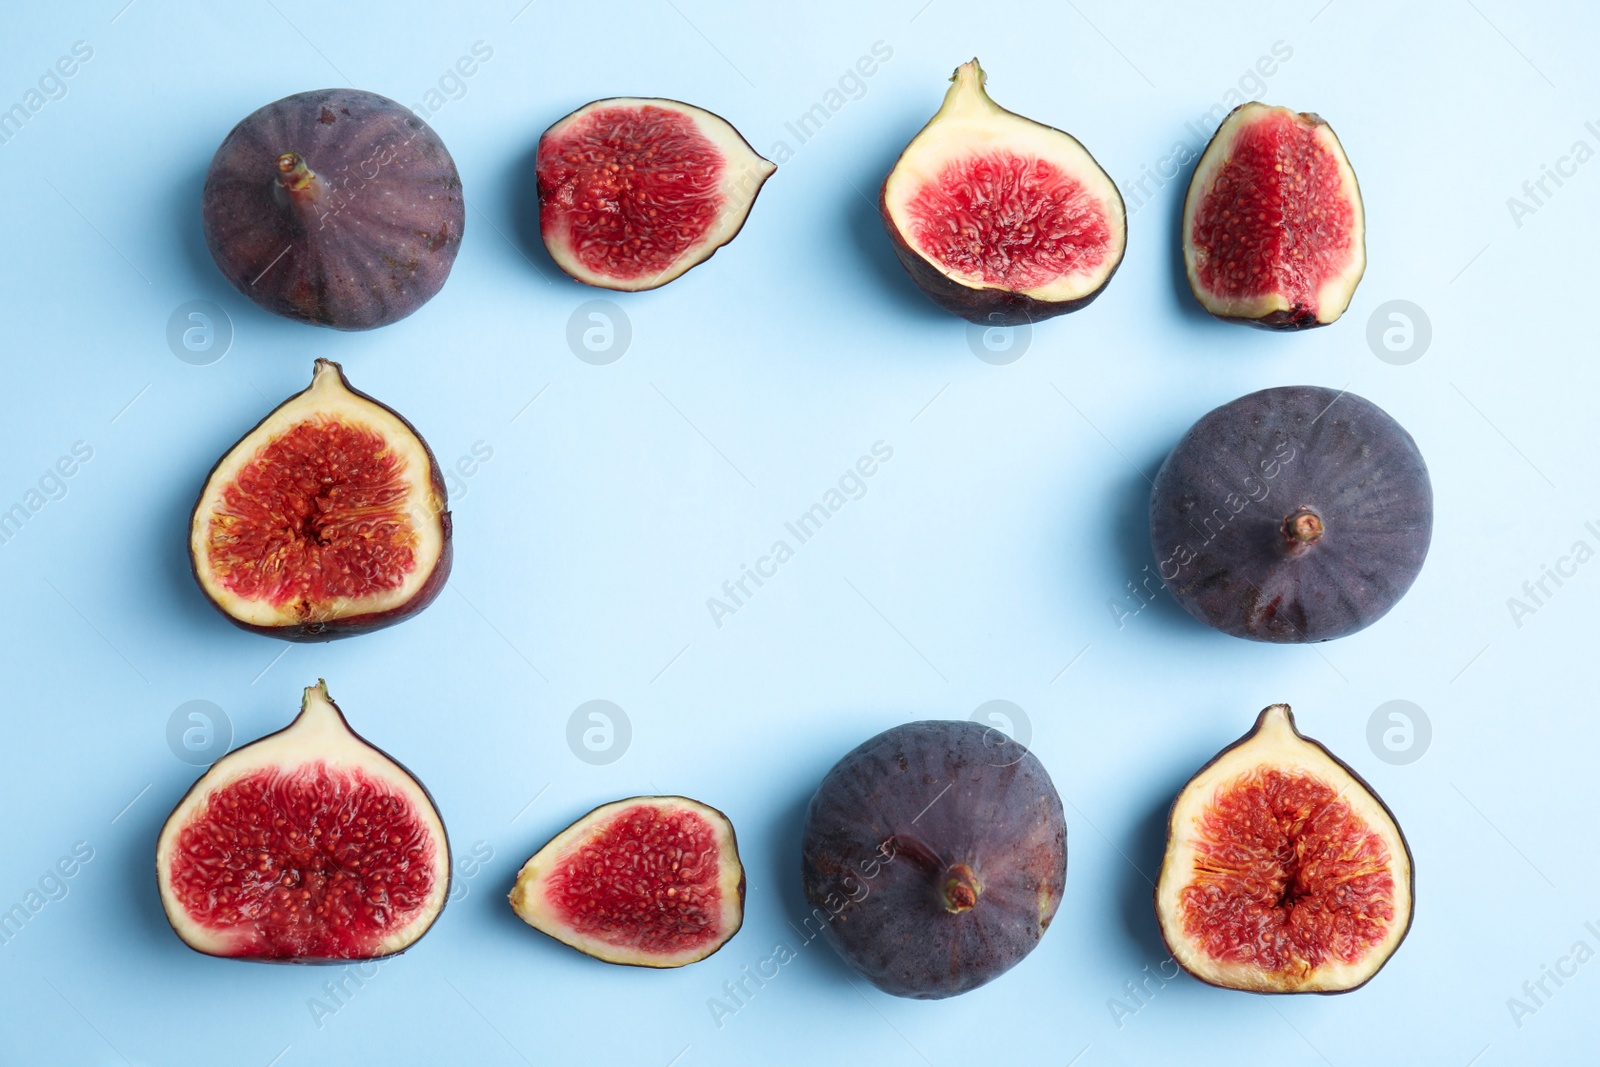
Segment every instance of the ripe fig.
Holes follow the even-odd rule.
[[[903,998],[938,999],[965,993],[1002,975],[1034,950],[1062,900],[1066,873],[1066,828],[1061,801],[1043,765],[1025,747],[992,728],[968,721],[921,721],[895,727],[868,740],[844,756],[825,776],[808,807],[802,841],[802,886],[813,911],[805,926],[816,924],[847,964],[883,991]]]
[[[1216,317],[1272,329],[1293,330],[1325,325],[1339,318],[1349,303],[1365,268],[1364,212],[1355,174],[1333,129],[1319,116],[1251,101],[1236,107],[1224,120],[1197,163],[1186,197],[1182,225],[1182,246],[1190,286],[1199,304]]]
[[[344,330],[365,330],[393,323],[416,311],[439,291],[448,277],[462,237],[465,211],[459,177],[451,156],[435,132],[409,109],[381,95],[352,89],[329,89],[292,95],[258,109],[234,127],[218,148],[205,180],[202,215],[206,243],[221,272],[238,291],[268,311],[302,322]]]
[[[451,521],[444,484],[431,450],[412,426],[396,412],[351,387],[338,364],[318,358],[310,387],[285,401],[231,448],[213,468],[192,511],[189,555],[196,580],[213,605],[237,625],[253,632],[293,641],[319,641],[368,632],[408,618],[431,603],[443,589],[451,567]]]
[[[663,286],[709,258],[738,234],[765,181],[777,167],[757,154],[731,124],[711,112],[673,100],[618,97],[593,101],[556,122],[542,134],[537,150],[536,180],[542,238],[556,265],[579,282],[612,290],[639,291]]]
[[[601,805],[562,831],[531,857],[521,869],[508,899],[517,915],[539,931],[603,962],[657,968],[674,968],[702,960],[720,949],[741,928],[746,883],[732,823],[719,810],[681,796],[640,796]]]
[[[1182,606],[1198,619],[1230,635],[1269,642],[1317,642],[1345,636],[1365,628],[1388,612],[1412,585],[1424,562],[1431,538],[1433,499],[1428,470],[1411,436],[1383,410],[1357,395],[1318,386],[1266,388],[1208,412],[1185,434],[1158,471],[1150,497],[1151,535],[1160,578]]]
[[[1084,308],[1102,291],[1121,262],[1126,244],[1126,209],[1116,185],[1075,137],[1000,108],[984,91],[986,76],[975,59],[958,67],[940,109],[907,146],[883,182],[879,211],[899,260],[920,289],[945,310],[975,323],[1011,327]]]
[[[1221,987],[1260,993],[1341,993],[1362,986],[1387,962],[1408,932],[1413,912],[1414,877],[1410,850],[1391,812],[1362,779],[1319,744],[1299,734],[1289,707],[1280,703],[1262,710],[1253,729],[1201,769],[1178,794],[1171,811],[1166,850],[1155,892],[1156,915],[1173,959],[1198,979]]]
[[[262,962],[319,963],[381,959],[404,951],[428,931],[447,902],[451,864],[447,834],[429,794],[407,770],[352,730],[321,680],[305,690],[301,711],[289,726],[223,756],[192,786],[167,819],[157,842],[156,864],[160,895],[169,923],[183,942],[203,954]]]

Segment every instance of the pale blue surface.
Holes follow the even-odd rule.
[[[0,418],[0,507],[10,507],[80,440],[94,453],[0,552],[6,719],[0,791],[0,907],[17,903],[79,841],[94,855],[0,952],[0,1060],[7,1064],[336,1063],[923,1064],[1229,1062],[1557,1063],[1592,1058],[1600,962],[1587,962],[1518,1026],[1506,1003],[1581,940],[1600,950],[1595,839],[1595,625],[1600,563],[1587,563],[1518,627],[1505,602],[1582,539],[1600,548],[1594,444],[1597,161],[1588,161],[1518,226],[1505,202],[1582,139],[1599,148],[1594,9],[1578,3],[1229,3],[1207,18],[1097,0],[982,18],[957,0],[741,8],[684,0],[592,14],[586,4],[409,4],[406,18],[302,1],[108,3],[12,7],[0,38],[0,107],[9,107],[78,40],[94,55],[0,152],[7,369]],[[1287,337],[1208,321],[1180,288],[1173,236],[1187,170],[1132,213],[1127,261],[1099,303],[1037,328],[1022,360],[998,367],[973,358],[964,327],[916,294],[893,261],[871,203],[888,164],[937,104],[951,67],[977,53],[1001,104],[1076,133],[1121,183],[1155,167],[1278,41],[1293,53],[1264,81],[1266,98],[1328,116],[1359,171],[1370,225],[1368,271],[1344,322]],[[493,851],[430,935],[317,1024],[308,1003],[337,971],[230,964],[192,954],[166,929],[154,891],[152,844],[165,813],[199,772],[168,749],[167,720],[187,700],[215,701],[241,742],[282,726],[318,675],[365,733],[412,767],[436,795],[460,856]],[[1038,951],[1005,978],[958,1000],[927,1004],[879,996],[813,943],[718,1029],[706,1002],[797,935],[797,825],[811,789],[835,758],[871,733],[913,717],[964,717],[991,698],[1016,702],[1068,805],[1072,853],[1065,904]],[[1434,473],[1438,516],[1432,555],[1407,600],[1370,631],[1321,648],[1262,647],[1210,633],[1163,596],[1120,628],[1110,607],[1147,562],[1144,480],[1195,417],[1240,393],[1300,381],[1348,388],[1384,406],[1414,433]],[[1109,1001],[1165,958],[1148,906],[1166,807],[1181,781],[1274,700],[1370,778],[1400,817],[1417,856],[1419,907],[1410,940],[1369,988],[1344,998],[1260,999],[1175,980],[1119,1022]],[[201,479],[219,453],[278,400],[305,386],[314,356],[340,359],[355,383],[411,417],[446,464],[488,447],[493,457],[453,489],[457,558],[451,591],[398,629],[330,646],[292,647],[234,630],[205,605],[187,573],[184,524]],[[422,313],[380,332],[347,336],[274,319],[236,295],[215,272],[198,234],[199,185],[215,145],[241,116],[289,92],[349,83],[416,104],[480,40],[494,53],[431,120],[456,157],[472,209],[454,276]],[[762,153],[793,147],[733,245],[663,291],[618,299],[632,320],[632,347],[609,367],[580,362],[564,340],[573,309],[604,294],[566,281],[529,242],[531,150],[544,126],[592,97],[675,96],[725,114]],[[718,957],[669,974],[603,966],[536,935],[502,903],[518,864],[551,834],[599,801],[651,790],[684,792],[725,808],[737,823],[751,880],[746,927]],[[747,606],[715,627],[704,603],[881,439],[894,458]],[[221,302],[236,330],[230,353],[210,367],[177,360],[163,337],[172,310],[195,298]],[[568,715],[588,699],[614,700],[631,716],[632,748],[609,766],[581,763],[565,743]],[[1432,747],[1409,766],[1381,762],[1366,744],[1368,716],[1389,699],[1414,700],[1432,721]],[[1411,366],[1380,362],[1365,340],[1374,308],[1412,300],[1432,319],[1432,347]],[[894,54],[807,144],[785,130],[881,40]]]

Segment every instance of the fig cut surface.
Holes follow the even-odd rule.
[[[1198,162],[1186,196],[1182,226],[1182,248],[1191,291],[1202,306],[1217,317],[1273,329],[1294,330],[1325,325],[1338,319],[1348,306],[1365,268],[1364,211],[1356,176],[1335,133],[1320,116],[1249,101],[1233,110],[1224,120]]]
[[[745,879],[732,823],[719,810],[682,796],[639,796],[601,805],[569,826],[534,854],[521,869],[508,899],[517,915],[541,932],[603,962],[655,968],[674,968],[698,961],[719,950],[742,926]]]
[[[1391,812],[1360,777],[1316,742],[1300,734],[1287,704],[1265,708],[1250,733],[1215,757],[1179,792],[1170,814],[1166,851],[1155,891],[1155,907],[1161,930],[1175,961],[1196,978],[1221,987],[1259,993],[1342,993],[1363,985],[1385,965],[1408,932],[1413,912],[1414,876],[1410,850]]]
[[[738,234],[774,165],[757,154],[730,123],[709,111],[673,100],[619,97],[594,101],[559,120],[542,134],[537,151],[536,180],[542,239],[558,267],[580,282],[612,290],[643,291],[666,284],[707,259]]]
[[[1096,298],[1119,266],[1126,246],[1126,209],[1116,185],[1075,137],[1001,108],[985,92],[985,73],[975,59],[957,68],[940,109],[904,150],[881,187],[880,213],[898,258],[919,287],[941,307],[974,323],[1002,326],[1021,325],[1079,309]]]
[[[318,359],[309,388],[285,401],[226,453],[209,475],[191,516],[190,555],[195,578],[211,603],[236,624],[254,632],[295,641],[319,641],[371,631],[407,618],[432,602],[443,588],[451,563],[451,522],[443,479],[427,444],[405,418],[351,387],[337,363]]]
[[[355,733],[320,682],[306,689],[299,714],[289,726],[221,757],[188,791],[164,824],[155,850],[159,890],[169,924],[185,943],[203,954],[261,962],[320,963],[380,959],[404,951],[429,929],[446,904],[450,878],[450,852],[445,828],[428,793],[407,770]]]

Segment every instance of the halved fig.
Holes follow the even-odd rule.
[[[1216,317],[1273,329],[1292,330],[1326,325],[1339,318],[1349,304],[1365,268],[1364,213],[1356,176],[1333,129],[1319,116],[1251,101],[1236,107],[1224,120],[1198,162],[1187,193],[1182,224],[1182,246],[1190,286],[1199,304]]]
[[[542,238],[556,265],[579,282],[612,290],[643,291],[664,285],[707,259],[738,234],[774,164],[758,155],[730,123],[713,113],[674,100],[622,97],[596,100],[562,118],[544,132],[537,149],[536,180]]]
[[[223,756],[192,786],[167,819],[157,842],[156,863],[161,900],[171,927],[187,945],[203,954],[261,962],[318,963],[381,959],[404,951],[430,929],[448,900],[451,853],[445,829],[429,794],[405,768],[353,732],[322,681],[305,690],[300,712],[289,726]]]
[[[1203,416],[1180,440],[1157,473],[1150,496],[1151,536],[1160,578],[1177,601],[1195,617],[1224,633],[1253,640],[1292,643],[1325,641],[1357,632],[1384,616],[1413,585],[1428,553],[1433,519],[1433,496],[1427,467],[1411,435],[1380,407],[1348,391],[1312,386],[1266,388],[1223,405]]]
[[[968,992],[1004,974],[1033,951],[1054,918],[1065,890],[1068,831],[1060,798],[1042,763],[1024,746],[992,727],[972,721],[933,720],[902,724],[873,737],[846,754],[823,779],[809,805],[802,838],[802,886],[813,912],[803,921],[808,938],[820,932],[850,967],[887,994],[918,999],[941,999]]]
[[[1277,704],[1262,710],[1253,729],[1201,769],[1178,794],[1170,814],[1166,851],[1155,892],[1156,915],[1173,959],[1198,979],[1221,987],[1260,993],[1340,993],[1362,986],[1387,962],[1408,932],[1413,912],[1414,879],[1411,852],[1391,812],[1359,776],[1322,746],[1298,733],[1289,705]]]
[[[704,959],[722,947],[742,926],[746,882],[731,821],[719,810],[683,796],[639,796],[605,804],[588,813],[549,841],[522,866],[508,900],[516,914],[540,932],[607,963],[672,969]]]
[[[351,387],[337,363],[318,358],[310,387],[281,404],[217,461],[203,488],[191,517],[190,558],[196,580],[213,605],[242,629],[287,640],[320,641],[372,631],[409,617],[430,604],[442,591],[451,567],[451,521],[443,479],[430,449],[411,424],[391,409]]]
[[[1084,308],[1103,290],[1122,260],[1126,242],[1126,208],[1114,182],[1074,137],[1001,108],[984,91],[986,76],[975,59],[957,68],[940,109],[907,146],[884,181],[879,209],[897,256],[916,284],[941,307],[974,323],[1011,327]]]
[[[460,180],[449,151],[434,131],[411,110],[379,94],[351,89],[327,89],[292,95],[262,107],[237,124],[218,148],[206,177],[201,215],[206,243],[220,271],[239,292],[268,311],[302,322],[344,330],[365,330],[393,323],[413,313],[440,290],[449,274],[463,236],[465,209]]]

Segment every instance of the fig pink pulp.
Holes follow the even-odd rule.
[[[987,284],[1017,291],[1038,287],[1064,274],[1094,272],[1104,261],[1111,242],[1111,227],[1100,202],[1080,182],[1045,159],[1027,158],[999,150],[954,160],[936,180],[925,185],[907,205],[915,245],[955,273],[980,278]]]
[[[416,566],[414,549],[418,539],[407,509],[406,460],[370,428],[321,417],[292,427],[266,445],[223,491],[221,504],[211,518],[214,525],[210,559],[223,585],[242,598],[266,600],[281,609],[293,602],[325,603],[334,599],[367,597],[398,587]]]
[[[1185,202],[1183,246],[1190,287],[1204,308],[1217,316],[1275,329],[1301,329],[1331,323],[1345,311],[1364,270],[1364,215],[1355,176],[1336,136],[1320,116],[1252,102],[1235,109],[1223,122],[1196,167]]]
[[[546,237],[557,224],[567,226],[575,254],[586,268],[628,281],[661,272],[680,258],[715,217],[722,201],[717,189],[724,167],[720,155],[689,118],[678,112],[648,106],[641,108],[607,108],[592,112],[563,132],[562,138],[542,141],[538,155],[538,181],[564,210],[559,217],[552,212],[541,221]]]
[[[1126,246],[1126,211],[1116,185],[1080,142],[1068,134],[1001,108],[985,91],[986,74],[975,59],[956,68],[940,108],[903,151],[880,188],[879,211],[896,256],[916,285],[941,308],[983,326],[1017,326],[1078,310],[1097,298],[1119,266]]]
[[[202,926],[250,931],[233,943],[228,955],[265,959],[365,959],[392,929],[409,923],[426,905],[434,887],[435,845],[422,821],[395,791],[359,771],[336,771],[319,762],[285,772],[264,768],[211,795],[205,815],[182,829],[170,879],[190,918]]]
[[[525,922],[551,937],[605,962],[655,968],[679,967],[713,954],[736,933],[742,923],[745,880],[732,825],[721,811],[682,796],[646,796],[616,801],[599,807],[558,834],[525,863],[508,898],[513,909]]]
[[[446,831],[427,792],[408,771],[353,731],[321,681],[305,690],[300,712],[288,727],[225,754],[189,789],[165,822],[156,845],[156,873],[163,909],[176,935],[193,950],[212,956],[263,962],[314,963],[380,959],[404,951],[430,929],[448,900],[451,856]]]
[[[581,282],[615,290],[634,291],[660,287],[706,259],[738,233],[773,165],[755,153],[731,125],[710,112],[671,100],[617,98],[593,102],[557,122],[542,135],[535,160],[541,236],[556,265]]]
[[[641,803],[617,814],[577,853],[552,873],[545,893],[572,930],[587,936],[604,938],[621,929],[634,931],[633,942],[647,953],[701,949],[719,937],[721,893],[718,883],[718,855],[714,829],[695,812],[661,810]],[[626,880],[614,877],[619,862],[631,867]]]
[[[1362,986],[1384,966],[1405,938],[1413,915],[1414,887],[1412,856],[1392,812],[1360,777],[1325,748],[1297,731],[1290,707],[1279,703],[1261,711],[1252,730],[1200,769],[1180,791],[1169,815],[1167,844],[1155,892],[1156,916],[1174,962],[1200,980],[1224,988],[1267,994],[1338,994]]]
[[[1310,776],[1268,769],[1245,774],[1219,789],[1196,831],[1197,868],[1203,872],[1180,893],[1182,930],[1216,959],[1251,963],[1265,970],[1314,969],[1329,958],[1352,964],[1385,939],[1395,917],[1392,858],[1382,839],[1325,783]]]

